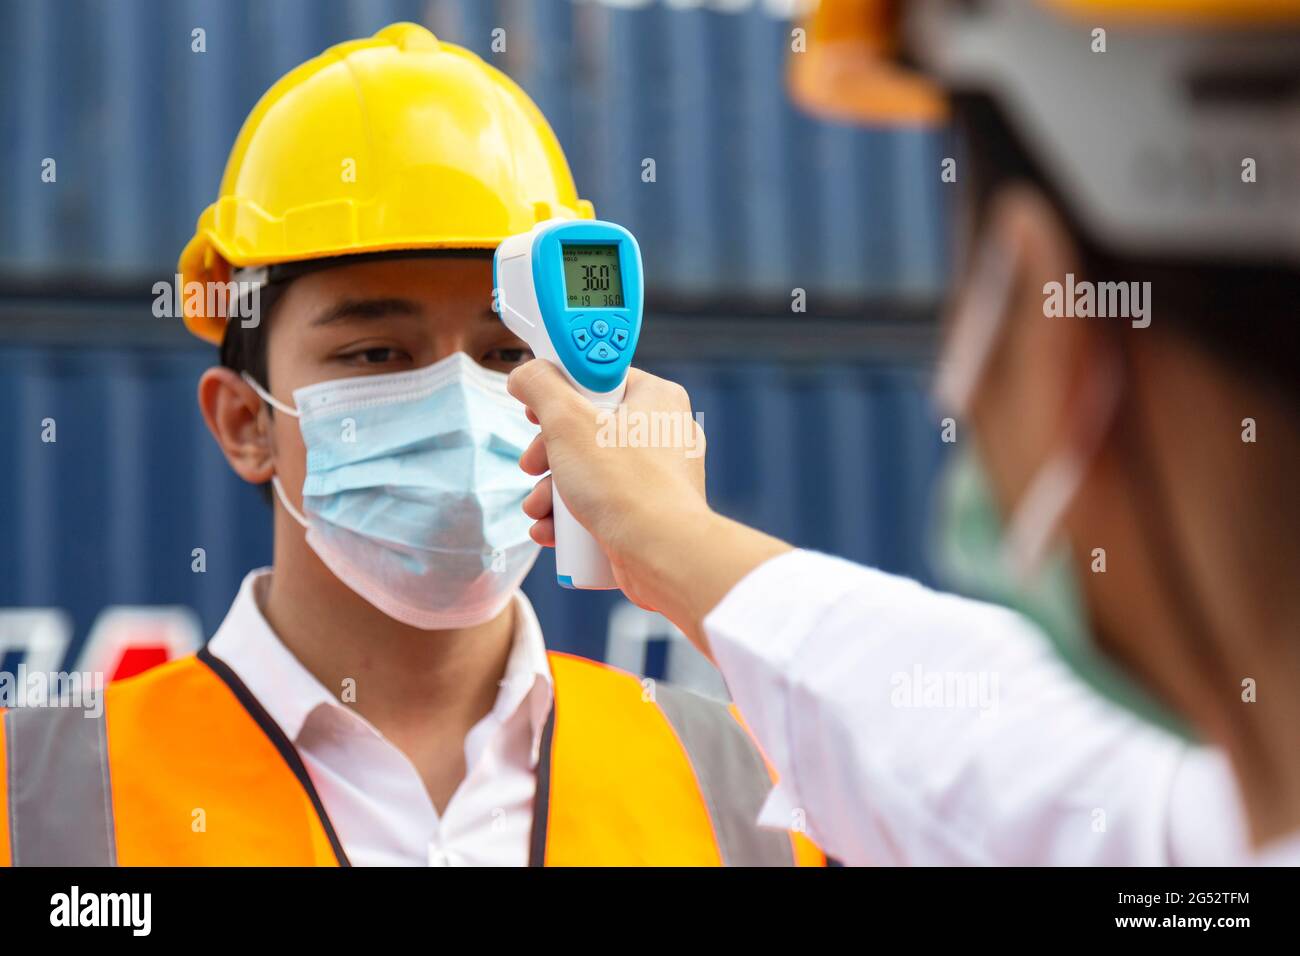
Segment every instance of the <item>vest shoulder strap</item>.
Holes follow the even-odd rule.
[[[724,704],[662,683],[642,681],[625,671],[570,655],[552,652],[549,657],[556,687],[555,720],[549,763],[544,853],[546,865],[602,864],[788,866],[796,862],[796,847],[788,834],[756,827],[755,820],[773,783],[758,748]]]

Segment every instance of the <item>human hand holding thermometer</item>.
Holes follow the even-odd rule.
[[[563,371],[573,386],[598,408],[613,410],[622,402],[628,369],[641,329],[644,292],[640,251],[634,236],[621,226],[601,220],[551,220],[539,223],[528,232],[509,237],[498,246],[494,260],[494,283],[499,313],[507,327],[527,343],[536,357],[549,360]],[[553,490],[557,579],[562,586],[583,589],[609,589],[617,587],[608,559],[597,542],[570,513],[557,486]]]

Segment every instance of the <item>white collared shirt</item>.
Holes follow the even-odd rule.
[[[495,705],[469,732],[465,740],[466,774],[440,817],[410,759],[336,693],[331,693],[303,666],[274,633],[256,603],[257,580],[272,572],[264,568],[247,575],[224,621],[208,645],[209,652],[229,665],[296,747],[352,865],[461,866],[527,866],[540,741],[553,698],[553,684],[539,623],[525,595],[516,592],[514,641]]]
[[[1103,699],[1071,674],[1044,638],[1026,619],[1003,608],[929,590],[913,581],[816,553],[795,551],[770,560],[742,579],[703,622],[711,649],[741,712],[780,776],[759,822],[786,828],[797,818],[827,853],[848,864],[1215,865],[1250,860],[1244,812],[1228,761],[1220,751],[1186,743]],[[1300,862],[1299,838],[1257,858],[1260,862]]]

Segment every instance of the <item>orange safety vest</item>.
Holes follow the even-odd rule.
[[[0,865],[325,865],[348,865],[347,857],[295,747],[229,667],[205,650],[108,686],[98,717],[70,707],[20,708],[0,713]],[[822,853],[801,835],[760,829],[753,822],[771,784],[769,771],[750,737],[727,706],[659,683],[652,694],[631,674],[567,654],[549,653],[556,700],[543,735],[530,854],[531,865],[825,865]]]

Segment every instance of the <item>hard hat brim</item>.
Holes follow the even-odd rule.
[[[193,238],[182,253],[178,265],[181,284],[181,300],[184,305],[183,317],[186,328],[195,336],[218,346],[224,338],[228,318],[211,314],[205,308],[191,309],[191,297],[184,293],[193,281],[205,286],[211,282],[226,283],[233,280],[233,269],[335,259],[342,265],[356,260],[359,256],[373,253],[472,250],[493,251],[505,237],[493,238],[479,237],[462,240],[446,239],[436,241],[393,244],[385,243],[351,246],[340,250],[318,252],[295,257],[258,261],[248,257],[225,257],[209,234],[199,234]]]
[[[815,45],[807,51],[791,57],[787,78],[790,95],[800,107],[818,118],[841,122],[878,126],[930,126],[944,123],[949,117],[948,100],[941,87],[924,75],[890,61],[862,42],[842,41]]]

